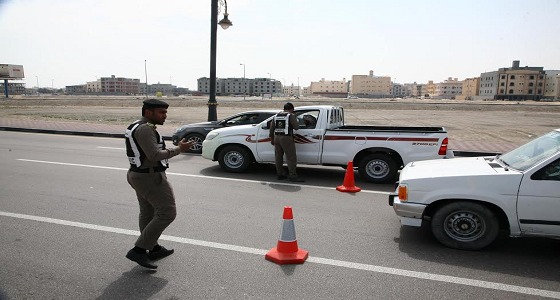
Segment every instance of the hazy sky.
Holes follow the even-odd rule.
[[[224,31],[218,26],[217,59],[217,77],[243,77],[243,62],[247,78],[272,77],[286,84],[308,86],[311,81],[351,79],[352,74],[366,74],[373,69],[375,75],[388,75],[399,83],[436,81],[440,82],[450,77],[465,78],[478,76],[483,72],[511,66],[512,60],[521,60],[521,66],[538,66],[546,69],[560,69],[560,0],[472,0],[468,1],[406,0],[377,1],[373,0],[228,0],[228,14],[234,26]],[[210,38],[210,0],[0,0],[0,64],[20,64],[24,66],[27,87],[35,87],[38,79],[40,87],[61,87],[83,83],[111,75],[145,80],[145,59],[147,67],[148,83],[168,83],[196,90],[196,79],[209,76]]]

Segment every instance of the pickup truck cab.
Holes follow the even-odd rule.
[[[560,237],[560,129],[556,129],[507,153],[493,157],[473,157],[448,160],[413,162],[406,165],[400,173],[399,183],[395,192],[389,196],[389,203],[400,218],[402,225],[419,227],[425,222],[429,222],[433,234],[438,241],[451,248],[477,250],[490,245],[496,238],[501,230],[514,237],[525,236]]]
[[[296,107],[295,113],[301,128],[294,132],[298,164],[337,166],[346,167],[351,160],[358,168],[360,176],[365,180],[373,182],[395,182],[399,168],[412,161],[452,157],[452,152],[447,149],[448,138],[444,127],[402,127],[380,126],[354,126],[344,125],[344,112],[342,107],[324,105]],[[270,144],[269,127],[272,117],[258,124],[216,129],[209,133],[203,143],[202,157],[218,162],[223,169],[230,172],[245,172],[254,163],[274,163],[274,146]]]

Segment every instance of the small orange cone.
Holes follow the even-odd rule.
[[[354,176],[353,162],[349,160],[348,164],[344,180],[343,185],[337,187],[336,189],[341,192],[360,192],[362,189],[356,186],[355,187]]]
[[[308,251],[298,248],[298,246],[295,234],[295,227],[293,219],[292,207],[288,206],[284,206],[282,230],[280,238],[277,243],[277,247],[273,248],[265,255],[265,259],[281,265],[288,264],[302,264],[308,258]]]

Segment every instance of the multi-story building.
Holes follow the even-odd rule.
[[[278,95],[282,93],[282,85],[280,81],[274,79],[266,78],[255,78],[252,83],[253,83],[253,93],[251,94],[258,96],[262,96],[266,94],[269,95]]]
[[[8,80],[8,86],[7,84],[8,90],[8,95],[21,95],[26,93],[25,83],[9,82]],[[0,80],[0,93],[4,94],[5,90],[5,86],[4,81],[3,79],[1,82]]]
[[[81,84],[83,85],[78,85],[66,86],[65,89],[65,93],[68,94],[86,94],[86,84]]]
[[[221,80],[223,87],[223,94],[228,95],[252,95],[253,91],[252,87],[253,79],[243,78],[227,78]]]
[[[298,96],[302,95],[302,91],[300,86],[295,86],[292,84],[289,86],[285,86],[283,87],[283,91],[284,95],[289,96]]]
[[[323,77],[320,81],[316,82],[311,82],[310,85],[311,94],[315,94],[330,97],[347,97],[349,89],[349,84],[344,77],[342,81],[325,80]]]
[[[458,79],[450,77],[442,82],[435,84],[435,93],[434,97],[438,98],[447,99],[453,99],[462,93],[462,81],[458,81]]]
[[[472,78],[466,78],[462,83],[462,91],[461,95],[456,96],[456,99],[465,100],[473,100],[479,94],[480,78],[481,77],[476,77]]]
[[[429,80],[428,83],[422,86],[422,95],[425,97],[435,97],[437,96],[436,89],[436,84],[432,81],[434,80]]]
[[[303,87],[303,95],[309,95],[313,94],[311,92],[311,87],[309,86],[307,87]]]
[[[545,87],[544,98],[549,99],[553,99],[560,100],[560,70],[549,70],[545,71],[546,76],[545,81]]]
[[[99,80],[95,80],[97,81],[87,82],[86,85],[86,93],[100,93],[102,92],[101,85],[101,81]]]
[[[411,95],[411,90],[412,92],[411,86],[406,84],[392,83],[392,96],[395,97],[407,97]]]
[[[148,85],[148,94],[151,95],[172,95],[175,88],[176,89],[177,87],[171,84],[166,84],[156,83],[158,84],[154,84]]]
[[[497,95],[498,90],[499,72],[497,71],[492,71],[490,72],[481,73],[480,77],[479,86],[479,96],[475,96],[475,99],[487,100],[492,99]]]
[[[101,93],[106,94],[140,94],[140,89],[139,87],[140,83],[140,79],[135,79],[120,77],[116,77],[114,74],[110,77],[102,77],[99,79],[101,83]]]
[[[539,100],[543,97],[545,88],[545,73],[542,67],[519,67],[519,61],[514,61],[511,68],[499,68],[499,85],[498,92],[494,99],[503,100]]]
[[[197,88],[198,92],[205,94],[209,94],[210,92],[210,78],[206,77],[202,77],[197,80]],[[223,86],[222,79],[218,78],[216,80],[216,95],[222,95],[223,93]]]
[[[363,97],[380,98],[385,97],[389,97],[392,95],[391,78],[390,76],[374,76],[374,72],[370,69],[369,75],[353,75],[352,78],[351,91],[350,89],[351,94],[356,95]]]

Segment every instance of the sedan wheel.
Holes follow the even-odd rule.
[[[204,137],[202,135],[196,134],[190,134],[185,137],[185,139],[188,141],[193,141],[196,143],[187,151],[190,153],[198,153],[198,154],[202,153],[202,142],[204,141]]]

